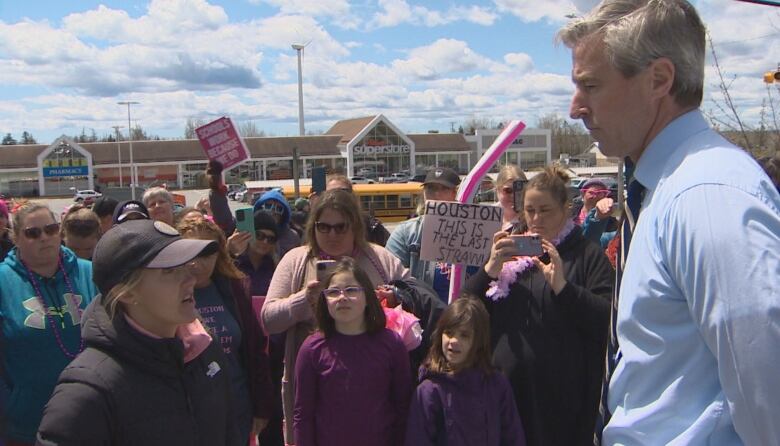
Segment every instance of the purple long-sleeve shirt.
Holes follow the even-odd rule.
[[[412,390],[412,383],[408,355],[400,338],[394,332],[384,329],[375,334],[364,334],[351,336],[339,334],[326,338],[319,332],[308,337],[301,346],[296,363],[295,384],[294,432],[296,446],[339,446],[343,445],[394,446],[404,444],[405,426]]]

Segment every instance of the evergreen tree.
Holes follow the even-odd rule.
[[[37,142],[33,136],[28,132],[27,131],[23,131],[21,138],[20,144],[37,144]]]
[[[3,139],[2,141],[2,145],[15,145],[18,143],[17,142],[10,133],[7,133]]]

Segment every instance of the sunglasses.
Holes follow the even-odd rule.
[[[349,224],[346,222],[341,223],[332,225],[327,223],[321,222],[317,221],[319,222],[315,222],[315,227],[317,231],[323,234],[329,233],[333,230],[337,234],[343,234],[349,229]]]
[[[277,240],[277,236],[272,235],[268,235],[262,232],[258,231],[255,233],[255,237],[257,241],[265,241],[270,244],[274,244]]]
[[[281,204],[271,202],[267,202],[263,204],[263,208],[264,210],[268,210],[279,214],[283,214],[285,209],[283,205]]]
[[[343,295],[347,298],[352,299],[356,299],[360,297],[363,290],[363,287],[350,286],[352,287],[340,288],[328,288],[323,290],[323,294],[326,298],[331,299],[336,299]]]
[[[585,194],[590,194],[595,196],[602,195],[607,196],[610,192],[610,190],[606,189],[599,189],[589,188],[585,190]]]
[[[60,230],[60,223],[55,222],[41,227],[29,227],[24,229],[23,232],[26,238],[31,239],[39,239],[44,232],[49,236],[53,236],[58,234]]]

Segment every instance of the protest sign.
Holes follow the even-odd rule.
[[[195,131],[202,146],[209,160],[218,161],[222,164],[225,171],[242,163],[250,158],[249,151],[230,118],[223,117],[197,128]]]
[[[483,266],[489,259],[493,235],[501,229],[503,208],[497,206],[489,205],[481,205],[442,201],[426,201],[423,216],[420,258],[424,260],[466,265]]]

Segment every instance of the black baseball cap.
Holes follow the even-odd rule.
[[[445,167],[437,167],[428,171],[428,172],[422,185],[436,183],[452,189],[457,188],[461,181],[459,175],[452,169]]]
[[[129,200],[121,203],[115,209],[113,216],[113,223],[116,225],[134,219],[150,219],[148,210],[142,202],[133,200]]]
[[[143,220],[129,220],[114,226],[103,235],[96,246],[92,259],[93,273],[93,281],[104,296],[132,272],[141,268],[173,268],[189,262],[200,255],[212,254],[218,250],[218,243],[210,240],[188,239],[182,238],[178,231],[164,222],[145,219]]]

